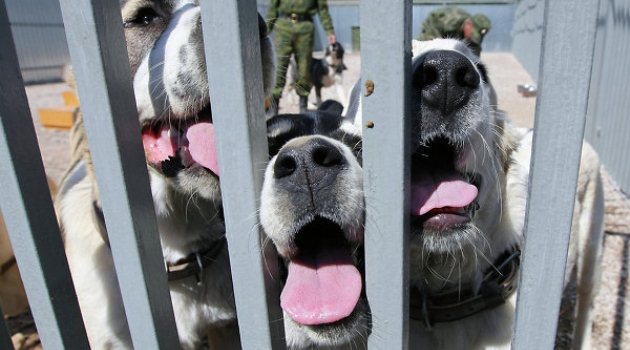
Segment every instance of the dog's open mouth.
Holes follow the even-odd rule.
[[[210,106],[207,106],[194,116],[184,119],[174,119],[158,123],[150,123],[142,127],[142,139],[147,160],[166,174],[173,173],[176,169],[187,168],[199,165],[209,170],[218,176],[219,172],[216,152],[214,128]]]
[[[464,174],[456,170],[455,164],[462,154],[461,150],[447,139],[438,137],[432,141],[419,147],[412,157],[411,203],[410,207],[412,215],[419,218],[425,228],[429,228],[439,231],[444,231],[468,223],[471,219],[472,211],[475,209],[479,186],[479,177],[472,174]]]
[[[300,324],[311,326],[327,325],[342,320],[351,315],[359,300],[362,290],[362,277],[353,260],[351,246],[345,237],[341,227],[332,221],[317,216],[313,221],[304,226],[297,235],[295,242],[298,249],[297,254],[290,259],[286,282],[281,294],[281,305],[284,311],[295,321]]]

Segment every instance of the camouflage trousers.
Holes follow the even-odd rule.
[[[286,82],[286,74],[291,54],[294,53],[297,66],[296,93],[300,96],[308,96],[312,86],[310,71],[312,60],[312,56],[314,37],[314,24],[310,21],[301,21],[294,23],[289,19],[279,18],[275,25],[275,44],[277,60],[277,67],[276,84],[273,93],[273,98],[280,98]]]

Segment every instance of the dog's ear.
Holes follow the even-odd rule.
[[[476,65],[478,70],[479,70],[483,81],[487,84],[491,84],[490,83],[488,76],[487,69],[483,63],[479,62]]]
[[[320,106],[318,107],[318,111],[326,113],[333,114],[340,116],[341,116],[343,109],[343,105],[339,102],[335,100],[329,99],[323,102],[322,102]]]
[[[315,126],[315,122],[313,118],[307,115],[277,115],[267,121],[267,131],[269,155],[271,157],[275,156],[286,142],[296,137],[312,134]]]
[[[342,70],[347,70],[348,69],[346,65],[343,63],[342,64]]]

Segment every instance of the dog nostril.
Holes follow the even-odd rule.
[[[475,88],[479,86],[480,80],[479,76],[471,67],[467,65],[460,68],[456,70],[455,75],[455,79],[458,85],[462,87],[466,87]]]
[[[435,83],[438,79],[438,72],[436,67],[432,65],[424,65],[422,68],[421,85],[422,87],[426,87],[431,85]]]
[[[295,159],[292,155],[288,154],[280,154],[277,158],[274,167],[274,178],[282,178],[290,175],[294,173],[297,167],[297,163]]]
[[[325,167],[331,167],[339,165],[342,163],[342,155],[336,147],[332,146],[325,146],[321,145],[323,146],[316,147],[312,152],[313,161],[318,165]]]

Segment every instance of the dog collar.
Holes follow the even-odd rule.
[[[0,275],[4,274],[7,271],[12,267],[17,264],[15,257],[11,257],[11,259],[10,259],[1,265],[0,266]]]
[[[168,281],[175,281],[194,276],[199,284],[202,282],[202,273],[203,269],[212,264],[223,250],[226,245],[227,241],[225,237],[223,237],[214,242],[207,248],[201,251],[188,255],[188,256],[173,263],[167,263]]]
[[[194,276],[199,284],[202,282],[201,273],[205,267],[211,265],[223,250],[227,243],[225,236],[213,242],[210,246],[203,250],[191,254],[184,258],[172,263],[166,263],[166,267],[169,281],[175,281]],[[103,213],[98,204],[94,200],[93,205],[93,211],[99,225],[98,230],[107,247],[111,249],[110,243],[107,234]],[[1,266],[0,271],[5,272],[5,266],[11,262],[9,261]]]
[[[459,320],[502,305],[516,290],[517,279],[520,262],[520,247],[506,252],[500,256],[484,275],[480,290],[476,294],[470,290],[460,291],[456,290],[429,295],[420,291],[416,288],[412,288],[410,298],[410,318],[423,322],[427,330],[431,330],[434,324]]]

